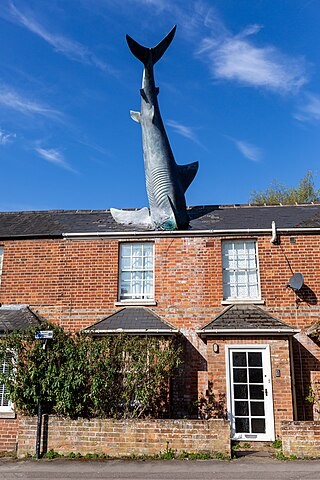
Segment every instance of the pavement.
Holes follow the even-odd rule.
[[[115,460],[95,461],[67,459],[41,460],[20,460],[0,459],[0,480],[24,479],[45,480],[66,480],[70,479],[87,480],[115,479],[120,480],[227,480],[247,480],[320,480],[320,460],[303,460],[281,461],[269,457],[249,455],[231,461],[221,460],[163,460],[143,461]]]

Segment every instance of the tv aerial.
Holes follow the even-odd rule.
[[[294,273],[290,279],[288,285],[287,283],[287,288],[291,288],[294,292],[299,291],[302,287],[304,283],[304,278],[302,273]]]

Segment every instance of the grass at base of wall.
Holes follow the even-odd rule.
[[[119,457],[113,457],[106,454],[88,453],[84,455],[80,453],[71,452],[66,454],[61,454],[53,450],[50,450],[41,456],[42,459],[49,459],[64,458],[88,460],[109,460],[113,459],[132,460],[172,460],[176,459],[189,460],[206,460],[211,459],[230,460],[230,456],[225,455],[220,452],[214,453],[216,454],[189,452],[185,451],[179,454],[174,450],[167,446],[166,451],[153,455],[137,455],[133,454]],[[30,454],[25,456],[25,458],[35,458],[35,456]]]

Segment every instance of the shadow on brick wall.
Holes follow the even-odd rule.
[[[312,384],[312,372],[320,371],[320,361],[312,352],[300,343],[297,339],[293,338],[293,343],[294,365],[296,389],[297,405],[298,420],[314,421],[314,410],[313,403],[307,400],[310,395]],[[314,344],[315,348],[318,348],[316,344],[312,340],[308,340]]]
[[[207,372],[207,361],[185,336],[181,336],[181,343],[183,350],[182,359],[183,361],[178,372],[171,382],[171,418],[198,418],[198,408],[197,404],[198,400],[198,372]]]
[[[309,305],[317,305],[317,297],[313,290],[308,286],[308,285],[304,284],[303,285],[300,290],[299,290],[295,292],[299,300],[297,301],[306,303]]]

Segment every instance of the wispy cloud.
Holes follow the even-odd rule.
[[[292,58],[284,54],[274,46],[256,46],[250,37],[258,33],[261,27],[257,25],[248,26],[248,27],[238,35],[233,35],[230,33],[225,34],[220,37],[213,35],[207,37],[202,40],[199,48],[196,54],[207,61],[212,77],[218,79],[233,80],[243,84],[256,87],[260,87],[281,93],[297,92],[307,81],[304,59],[298,58]]]
[[[175,132],[184,137],[190,140],[205,150],[207,150],[207,148],[201,143],[196,134],[195,131],[197,128],[184,125],[178,122],[168,119],[165,124],[172,128]]]
[[[16,92],[15,90],[5,85],[0,85],[0,105],[14,110],[24,114],[25,115],[40,115],[46,117],[57,119],[62,119],[63,116],[62,113],[43,104],[25,97]]]
[[[74,173],[77,173],[69,164],[64,158],[64,157],[60,150],[56,149],[47,149],[40,147],[35,147],[35,151],[37,152],[39,156],[47,161],[56,165],[66,170],[70,171]]]
[[[320,121],[320,96],[309,93],[305,93],[304,103],[299,106],[297,111],[295,112],[294,116],[297,120],[304,121]]]
[[[250,160],[255,162],[259,162],[261,160],[262,156],[262,150],[253,144],[246,141],[234,139],[231,139],[237,148],[241,153],[243,156]]]
[[[200,143],[196,136],[193,129],[190,127],[169,119],[166,123],[171,128],[180,135],[191,140],[196,143]]]
[[[307,81],[306,65],[304,59],[300,57],[292,57],[284,53],[275,45],[258,45],[254,38],[263,27],[257,24],[248,25],[240,32],[235,33],[231,32],[222,20],[216,8],[205,1],[197,0],[185,6],[185,2],[161,0],[161,8],[157,13],[163,16],[171,15],[183,30],[183,37],[197,46],[195,51],[196,57],[206,63],[213,78],[220,80],[234,81],[247,86],[263,88],[278,93],[296,93]],[[147,7],[152,6],[154,0],[132,0]]]
[[[42,39],[53,47],[56,51],[61,53],[70,59],[88,65],[92,65],[109,74],[114,73],[114,70],[108,65],[100,59],[84,45],[63,35],[51,32],[44,27],[35,17],[31,11],[23,12],[17,8],[13,2],[9,2],[9,8],[6,15],[11,21],[24,27]]]
[[[9,133],[1,129],[0,130],[0,145],[5,145],[13,141],[14,138],[16,138],[16,134],[12,133]]]

